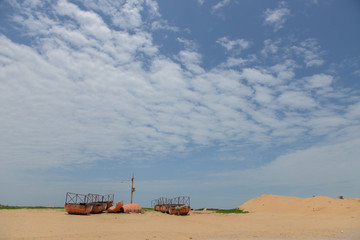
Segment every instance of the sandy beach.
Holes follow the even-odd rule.
[[[169,239],[291,239],[347,239],[356,240],[360,239],[360,199],[346,199],[342,200],[330,198],[299,199],[295,198],[270,195],[264,195],[258,198],[250,200],[240,207],[248,206],[249,214],[220,214],[209,211],[191,211],[188,216],[175,216],[147,210],[144,214],[112,214],[106,213],[83,216],[67,214],[64,210],[54,209],[33,210],[29,209],[21,210],[0,210],[0,239],[110,239],[158,240]],[[303,203],[303,209],[299,211],[299,201]]]

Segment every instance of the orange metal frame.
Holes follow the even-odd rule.
[[[177,215],[187,215],[189,212],[191,208],[190,207],[190,197],[188,196],[180,196],[171,199],[163,197],[157,198],[159,199],[152,200],[151,204],[155,211],[160,211],[164,213],[167,213]]]

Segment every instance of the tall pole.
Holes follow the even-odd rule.
[[[135,192],[135,188],[133,187],[134,183],[134,173],[133,173],[131,181],[132,181],[131,190],[131,205],[133,202],[133,192]]]
[[[133,172],[132,177],[131,179],[123,179],[122,182],[125,181],[131,181],[132,182],[131,187],[131,203],[133,203],[133,193],[135,192],[134,183],[134,174]]]

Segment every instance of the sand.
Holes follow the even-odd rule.
[[[320,197],[313,199],[301,199],[269,195],[264,195],[250,200],[241,206],[241,208],[247,207],[251,213],[245,214],[218,214],[208,211],[191,211],[189,216],[174,216],[152,211],[141,214],[110,214],[106,213],[86,216],[70,215],[62,210],[29,210],[0,210],[0,239],[115,239],[139,240],[188,239],[245,239],[341,239],[360,240],[360,213],[359,209],[360,199],[347,199],[341,200],[324,197]],[[314,212],[311,208],[318,209]]]
[[[309,215],[313,214],[350,215],[357,213],[358,215],[360,212],[360,199],[358,198],[337,199],[324,196],[316,196],[309,198],[302,198],[282,196],[274,195],[270,194],[266,194],[254,199],[251,199],[245,203],[238,207],[241,209],[245,209],[248,211],[259,213],[271,213],[294,214],[302,214]]]

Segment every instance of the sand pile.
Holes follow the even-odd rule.
[[[308,198],[302,198],[282,196],[274,195],[270,194],[266,194],[254,199],[251,199],[238,207],[250,212],[263,213],[271,213],[294,214],[334,214],[338,215],[347,214],[353,214],[360,215],[360,198],[337,199],[324,196],[319,196]]]

